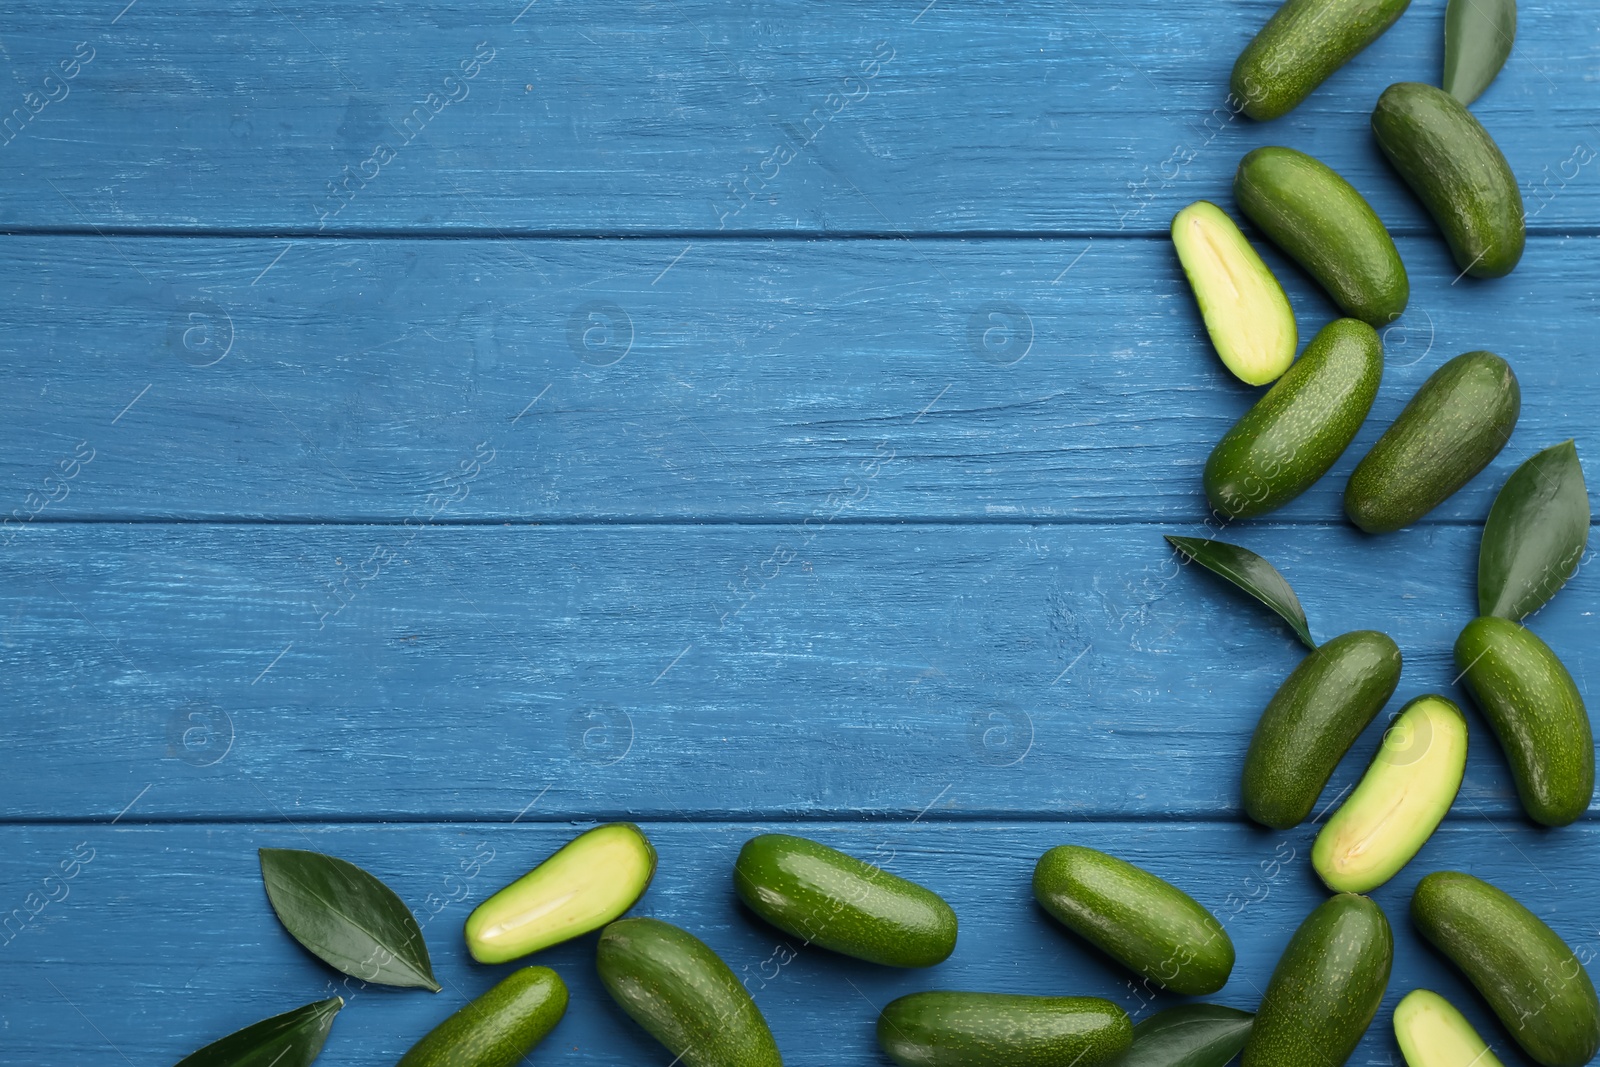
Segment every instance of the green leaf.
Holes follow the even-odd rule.
[[[1498,494],[1484,527],[1478,567],[1479,612],[1518,622],[1544,605],[1575,572],[1587,542],[1591,513],[1582,470],[1573,441],[1569,440],[1538,453],[1515,471]]]
[[[1317,647],[1310,634],[1305,614],[1291,586],[1270,563],[1255,553],[1236,545],[1210,539],[1168,536],[1166,540],[1182,555],[1221,576],[1271,609],[1284,619],[1307,647],[1313,649]]]
[[[1517,17],[1515,0],[1449,0],[1445,22],[1445,46],[1442,88],[1464,105],[1472,103],[1491,83],[1503,66],[1513,47]]]
[[[308,950],[338,970],[366,982],[439,991],[420,928],[400,898],[374,876],[349,862],[312,851],[262,848],[258,851],[264,883],[271,905],[288,932]]]
[[[337,996],[326,1000],[311,1003],[282,1014],[260,1021],[204,1047],[181,1060],[176,1067],[305,1067],[314,1061],[322,1048],[335,1016],[345,1003]]]

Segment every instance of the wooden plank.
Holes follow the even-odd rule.
[[[1089,6],[1049,2],[748,5],[708,0],[591,5],[569,0],[367,4],[357,12],[310,4],[218,0],[200,21],[186,7],[146,0],[131,5],[27,0],[8,5],[0,24],[12,86],[2,101],[0,226],[26,228],[189,230],[297,234],[425,229],[441,233],[992,232],[1158,232],[1189,199],[1225,196],[1238,157],[1260,143],[1293,143],[1344,171],[1398,229],[1425,233],[1427,222],[1379,158],[1367,127],[1373,101],[1394,80],[1438,81],[1443,21],[1438,7],[1419,7],[1288,118],[1264,126],[1233,118],[1225,96],[1230,65],[1277,0],[1177,6],[1156,0]],[[1558,0],[1524,0],[1514,57],[1475,109],[1505,148],[1543,233],[1592,232],[1600,203],[1591,75],[1600,54],[1600,27]]]
[[[17,238],[0,244],[0,286],[8,388],[0,397],[0,515],[12,520],[169,518],[363,521],[798,520],[839,511],[849,519],[1202,521],[1199,471],[1212,445],[1258,394],[1229,377],[1213,354],[1168,241],[560,241],[267,241]],[[1387,334],[1389,371],[1372,419],[1332,475],[1277,517],[1292,522],[1340,522],[1346,474],[1434,367],[1463,350],[1487,346],[1508,356],[1523,380],[1523,421],[1505,454],[1431,519],[1480,522],[1505,475],[1534,450],[1571,436],[1587,451],[1600,420],[1600,367],[1589,355],[1600,247],[1593,239],[1535,239],[1521,270],[1490,285],[1461,280],[1438,241],[1402,240],[1414,277],[1414,307]],[[1336,312],[1304,277],[1275,257],[1308,338]]]
[[[546,855],[575,832],[563,825],[451,826],[12,827],[0,830],[0,903],[15,909],[46,890],[58,897],[0,948],[0,1064],[172,1062],[197,1046],[275,1011],[337,993],[347,999],[319,1064],[338,1067],[390,1064],[431,1026],[512,968],[471,965],[458,934],[469,907]],[[1177,883],[1224,919],[1239,956],[1230,983],[1213,1000],[1252,1010],[1293,927],[1326,895],[1309,868],[1310,829],[1271,834],[1229,824],[949,824],[925,820],[919,824],[646,824],[662,858],[657,878],[638,910],[684,926],[706,940],[748,984],[790,1063],[882,1064],[871,1034],[877,1007],[911,991],[939,988],[1106,996],[1141,1018],[1175,1001],[1143,990],[1125,972],[1055,926],[1030,900],[1031,865],[1046,848],[1069,841],[1113,851]],[[799,832],[866,856],[943,894],[961,919],[958,949],[947,963],[919,972],[877,967],[802,946],[760,922],[736,902],[728,880],[732,862],[745,838],[768,829]],[[1517,896],[1561,933],[1586,964],[1600,945],[1600,900],[1590,889],[1600,853],[1600,828],[1588,824],[1553,833],[1478,822],[1446,825],[1407,869],[1375,894],[1395,929],[1395,965],[1383,1006],[1351,1064],[1387,1064],[1395,1053],[1389,1017],[1397,1000],[1414,987],[1434,988],[1463,1010],[1505,1062],[1518,1062],[1510,1037],[1454,971],[1420,940],[1405,915],[1415,881],[1432,869],[1468,869]],[[419,915],[444,993],[364,988],[311,960],[278,926],[260,888],[255,849],[263,846],[313,848],[349,858],[384,878]],[[669,1057],[611,1004],[593,972],[593,934],[531,959],[556,968],[573,992],[568,1014],[536,1056],[537,1063],[665,1064]],[[44,883],[60,863],[87,856],[72,881]]]
[[[934,798],[967,817],[1234,817],[1238,772],[1258,712],[1303,654],[1285,626],[1203,573],[1181,573],[1159,536],[1186,526],[854,525],[819,521],[810,525],[535,527],[32,525],[9,550],[0,589],[5,814],[11,819],[108,818],[148,785],[138,809],[153,818],[510,818],[544,790],[540,810],[561,817],[914,814]],[[1359,627],[1391,632],[1408,658],[1396,702],[1436,690],[1462,701],[1450,647],[1473,611],[1477,529],[1439,526],[1371,540],[1349,528],[1251,527],[1237,539],[1271,557],[1298,589],[1319,640]],[[1585,568],[1534,623],[1584,688],[1597,653],[1594,568]],[[1502,819],[1517,810],[1501,754],[1473,711],[1474,742],[1461,805]],[[1380,740],[1380,717],[1329,785],[1329,799],[1357,779]]]

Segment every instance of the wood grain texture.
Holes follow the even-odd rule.
[[[752,5],[711,0],[326,5],[22,0],[0,11],[0,231],[0,963],[0,1065],[164,1063],[254,1020],[337,991],[348,998],[321,1064],[383,1064],[502,972],[469,964],[458,933],[468,908],[599,817],[644,819],[663,861],[643,909],[701,933],[749,981],[791,1064],[885,1064],[870,1039],[875,1004],[927,986],[1110,995],[1141,1016],[1160,1007],[1038,913],[1026,890],[1033,859],[1065,840],[1111,849],[1172,879],[1225,918],[1240,959],[1221,1001],[1251,1008],[1292,928],[1322,896],[1306,861],[1314,828],[1272,835],[1239,819],[1236,775],[1257,712],[1302,654],[1289,631],[1206,576],[1177,568],[1159,534],[1204,532],[1199,470],[1213,443],[1254,398],[1217,365],[1164,233],[1174,211],[1201,196],[1226,206],[1236,160],[1258,144],[1293,144],[1343,172],[1400,237],[1414,303],[1386,337],[1387,376],[1370,422],[1329,478],[1269,522],[1229,529],[1295,583],[1319,639],[1360,626],[1391,631],[1408,657],[1395,703],[1437,689],[1468,706],[1472,754],[1454,817],[1379,899],[1397,925],[1397,964],[1385,1008],[1352,1064],[1395,1064],[1388,1010],[1419,984],[1451,997],[1514,1066],[1509,1038],[1403,920],[1409,890],[1426,870],[1461,866],[1517,894],[1590,960],[1600,946],[1596,820],[1542,832],[1520,817],[1503,759],[1455,681],[1450,645],[1473,609],[1478,526],[1504,476],[1535,450],[1573,436],[1585,457],[1600,418],[1593,347],[1600,132],[1592,123],[1600,23],[1558,0],[1522,3],[1516,54],[1475,108],[1521,180],[1533,236],[1519,271],[1490,285],[1458,278],[1441,239],[1374,147],[1366,117],[1386,84],[1438,75],[1444,4],[1425,0],[1286,120],[1258,126],[1228,112],[1226,72],[1276,0]],[[774,828],[827,839],[944,893],[963,919],[957,955],[929,973],[889,972],[785,944],[735,903],[727,873],[744,838]],[[1422,526],[1369,540],[1341,520],[1344,475],[1436,365],[1480,346],[1505,354],[1522,378],[1524,417],[1506,453]],[[255,848],[315,847],[366,865],[419,911],[446,992],[437,997],[339,983],[277,927],[260,887]],[[592,974],[593,937],[544,955],[574,988],[573,1010],[535,1062],[664,1065],[668,1058],[609,1004]],[[1587,691],[1596,589],[1588,564],[1533,623]],[[1268,249],[1308,339],[1335,311],[1306,278]],[[1325,803],[1354,782],[1380,740],[1380,720],[1334,775]]]
[[[0,829],[0,905],[21,909],[62,860],[89,855],[72,881],[50,883],[57,898],[0,947],[0,1064],[170,1062],[207,1041],[273,1012],[336,993],[347,998],[318,1067],[388,1065],[429,1028],[516,965],[487,968],[470,963],[459,930],[470,908],[570,838],[578,829],[568,825],[444,826],[329,826],[37,827]],[[1326,895],[1309,867],[1310,828],[1279,834],[1228,825],[1125,823],[922,823],[779,823],[645,824],[661,856],[659,875],[636,911],[682,925],[706,940],[750,987],[790,1064],[887,1065],[871,1037],[876,1008],[905,993],[931,988],[1107,996],[1140,1018],[1176,1001],[1141,988],[1127,973],[1054,924],[1032,901],[1028,879],[1040,853],[1068,841],[1114,852],[1178,884],[1222,919],[1239,955],[1229,984],[1211,1000],[1252,1010],[1296,924]],[[732,862],[745,838],[771,828],[808,835],[876,861],[943,894],[961,920],[957,951],[944,965],[905,972],[853,961],[795,943],[739,906],[731,886]],[[1449,868],[1471,870],[1528,903],[1587,961],[1600,949],[1600,901],[1592,891],[1600,828],[1583,825],[1554,832],[1479,823],[1445,825],[1410,866],[1374,894],[1395,928],[1395,971],[1378,1016],[1350,1064],[1388,1064],[1398,1057],[1389,1023],[1394,1004],[1413,987],[1432,988],[1460,1007],[1507,1064],[1521,1063],[1510,1038],[1463,981],[1412,929],[1406,915],[1411,890],[1424,872]],[[301,950],[275,922],[260,886],[254,850],[262,846],[310,847],[340,855],[381,875],[418,914],[444,993],[372,988],[334,974]],[[666,1064],[669,1058],[611,1004],[593,971],[594,934],[529,958],[556,969],[573,991],[568,1015],[532,1059],[538,1064]]]
[[[13,239],[0,244],[0,338],[15,353],[0,400],[0,516],[75,519],[175,518],[340,521],[805,520],[850,499],[850,519],[1202,521],[1206,512],[1199,472],[1212,446],[1259,393],[1233,380],[1215,356],[1168,240],[1025,241],[356,241],[290,242],[86,237]],[[1427,520],[1481,522],[1506,475],[1535,450],[1576,435],[1583,456],[1600,418],[1600,366],[1591,358],[1600,244],[1592,239],[1534,239],[1518,272],[1489,284],[1461,279],[1441,240],[1401,240],[1413,274],[1413,308],[1385,334],[1388,368],[1372,417],[1333,473],[1275,519],[1343,523],[1340,495],[1349,472],[1429,373],[1462,350],[1487,347],[1506,356],[1522,378],[1523,419],[1501,458]],[[1306,277],[1267,250],[1295,303],[1304,340],[1338,313]],[[67,485],[45,483],[82,444],[94,457]]]
[[[709,0],[590,5],[571,0],[321,5],[214,0],[200,8],[158,0],[122,4],[31,0],[7,5],[0,27],[12,84],[0,102],[7,181],[0,190],[0,226],[290,233],[422,230],[444,233],[946,232],[1159,232],[1189,199],[1220,195],[1244,151],[1285,142],[1330,162],[1372,200],[1382,218],[1408,233],[1431,229],[1372,145],[1366,118],[1383,87],[1400,80],[1437,81],[1442,60],[1443,4],[1422,3],[1287,118],[1262,126],[1230,117],[1225,86],[1235,56],[1276,7],[1272,0],[1175,5],[1152,0],[1106,5],[1029,2],[756,5]],[[1516,56],[1475,108],[1520,176],[1538,232],[1593,232],[1600,204],[1592,70],[1600,58],[1600,25],[1557,0],[1520,4]],[[94,56],[71,81],[60,77],[81,42]]]
[[[541,810],[563,817],[912,814],[943,793],[942,810],[963,815],[1236,818],[1239,765],[1260,710],[1304,652],[1286,626],[1206,573],[1179,567],[1160,537],[1163,526],[874,525],[330,527],[63,524],[27,528],[10,548],[0,593],[8,771],[0,786],[9,817],[109,818],[148,784],[138,810],[151,817],[508,819],[547,787]],[[1474,612],[1477,529],[1442,525],[1375,540],[1347,528],[1249,527],[1238,540],[1270,556],[1299,591],[1317,640],[1362,627],[1391,632],[1407,659],[1394,704],[1432,690],[1471,703],[1454,685],[1453,640]],[[1564,660],[1583,692],[1595,660],[1595,573],[1586,566],[1531,625]],[[1474,711],[1473,740],[1462,808],[1516,818],[1504,760]],[[1357,778],[1380,740],[1380,718],[1336,774],[1329,798]]]

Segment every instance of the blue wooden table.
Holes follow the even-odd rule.
[[[0,13],[0,320],[5,364],[0,414],[0,710],[0,1064],[165,1064],[240,1025],[336,992],[348,1000],[320,1063],[382,1065],[506,971],[469,962],[459,932],[469,908],[594,820],[635,819],[658,845],[661,871],[639,910],[693,929],[747,981],[791,1064],[876,1065],[874,1010],[898,994],[930,987],[1105,995],[1141,1018],[1163,1005],[1040,913],[1027,883],[1036,856],[1064,841],[1109,849],[1176,882],[1225,920],[1240,961],[1219,1002],[1252,1008],[1294,926],[1323,895],[1306,859],[1315,826],[1271,834],[1242,819],[1236,775],[1258,711],[1302,653],[1285,627],[1171,558],[1160,535],[1203,530],[1200,464],[1252,397],[1214,358],[1164,232],[1174,211],[1200,197],[1231,207],[1230,175],[1249,147],[1281,142],[1315,154],[1348,176],[1392,228],[1413,278],[1412,306],[1385,334],[1387,373],[1371,420],[1329,478],[1279,514],[1228,533],[1274,560],[1300,592],[1318,639],[1363,626],[1391,632],[1407,658],[1397,699],[1456,688],[1450,643],[1473,612],[1478,529],[1499,484],[1532,451],[1572,436],[1586,458],[1600,445],[1600,365],[1594,354],[1600,268],[1600,19],[1583,4],[1523,0],[1516,53],[1475,110],[1505,149],[1529,205],[1528,253],[1514,275],[1489,283],[1460,278],[1435,230],[1378,156],[1366,118],[1387,83],[1438,78],[1443,0],[1417,0],[1395,29],[1284,120],[1257,126],[1225,107],[1226,73],[1271,0],[738,4],[722,0],[369,3],[21,0]],[[1431,986],[1463,1007],[1508,1065],[1522,1062],[1506,1033],[1408,926],[1409,891],[1429,869],[1467,868],[1522,898],[1589,960],[1600,948],[1600,822],[1537,831],[1519,813],[1504,760],[1471,707],[1472,753],[1455,811],[1413,864],[1376,895],[1396,928],[1396,967],[1384,1008],[1352,1063],[1397,1063],[1388,1012],[1409,988]],[[766,828],[815,836],[935,888],[961,916],[957,953],[931,972],[895,972],[791,945],[735,903],[729,867],[743,839]],[[1523,382],[1523,419],[1492,467],[1415,528],[1371,539],[1344,523],[1338,498],[1348,471],[1434,367],[1474,347],[1505,354]],[[445,991],[435,996],[347,982],[306,955],[277,925],[259,884],[258,846],[315,847],[383,877],[419,915]],[[667,1064],[597,986],[591,936],[544,954],[573,987],[572,1008],[535,1063]],[[1533,624],[1588,692],[1600,583],[1588,566]],[[1307,278],[1268,249],[1307,338],[1335,312]],[[1338,770],[1325,803],[1356,780],[1379,741],[1380,720]]]

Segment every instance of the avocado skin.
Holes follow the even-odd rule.
[[[1241,1067],[1341,1067],[1358,1044],[1378,1010],[1390,974],[1393,951],[1392,931],[1380,908],[1369,897],[1341,893],[1325,901],[1302,922],[1282,954],[1262,998],[1251,1033],[1243,1049]]]
[[[685,930],[653,918],[637,917],[614,921],[602,931],[597,945],[596,964],[601,981],[618,1005],[687,1067],[782,1067],[782,1059],[766,1022],[744,986],[713,950]]]
[[[1520,388],[1515,374],[1504,359],[1487,350],[1464,353],[1443,364],[1428,378],[1351,474],[1344,497],[1346,515],[1367,533],[1393,532],[1418,520],[1472,479],[1500,452],[1512,434],[1520,412]]]
[[[1234,946],[1220,922],[1189,895],[1161,878],[1116,857],[1085,846],[1065,845],[1049,849],[1037,862],[1032,882],[1035,899],[1058,921],[1136,973],[1178,994],[1203,996],[1223,988],[1235,962]]]
[[[1094,1067],[1129,1049],[1135,1031],[1126,1012],[1108,1000],[1094,997],[1060,997],[945,991],[929,991],[906,995],[884,1006],[877,1023],[877,1038],[885,1054],[904,1067],[1026,1067]]]
[[[1260,717],[1247,752],[1242,777],[1242,794],[1245,811],[1254,821],[1278,830],[1293,827],[1308,817],[1338,762],[1395,691],[1403,662],[1398,646],[1385,634],[1375,631],[1353,631],[1329,640],[1304,658],[1277,691]]]
[[[1345,314],[1380,329],[1403,313],[1409,299],[1409,281],[1405,266],[1389,233],[1369,203],[1337,172],[1312,156],[1287,147],[1265,146],[1245,154],[1237,169],[1232,190],[1240,210],[1318,282]]]
[[[1204,489],[1213,508],[1228,518],[1249,518],[1272,511],[1300,495],[1328,471],[1356,436],[1377,394],[1383,367],[1382,346],[1373,328],[1355,318],[1335,319],[1319,332],[1296,362],[1221,439],[1208,457],[1203,476]]]
[[[1420,933],[1464,973],[1526,1053],[1546,1067],[1582,1067],[1600,1051],[1600,1002],[1590,978],[1565,941],[1521,903],[1493,885],[1463,872],[1439,871],[1421,879],[1411,899],[1411,919]]]
[[[548,967],[519,968],[438,1025],[406,1053],[397,1067],[514,1067],[557,1025],[568,1006],[568,990],[559,975]]]
[[[1478,704],[1506,755],[1523,808],[1532,819],[1547,826],[1567,826],[1588,811],[1595,787],[1595,754],[1590,720],[1575,682],[1552,650],[1528,628],[1495,616],[1480,616],[1466,625],[1455,643],[1455,660],[1463,682]]]
[[[1422,83],[1404,82],[1389,86],[1379,98],[1370,121],[1379,146],[1403,181],[1412,189],[1442,231],[1458,269],[1479,279],[1507,275],[1519,262],[1525,247],[1525,208],[1514,173],[1491,135],[1463,104],[1439,88]]]
[[[948,904],[934,892],[819,842],[783,834],[764,834],[746,841],[734,865],[734,890],[751,910],[782,931],[824,948],[870,962],[897,967],[926,967],[944,961],[956,947],[958,919]]]
[[[1262,122],[1282,116],[1303,101],[1323,81],[1383,34],[1408,7],[1410,0],[1287,0],[1243,50],[1232,69],[1229,88],[1245,115]]]

